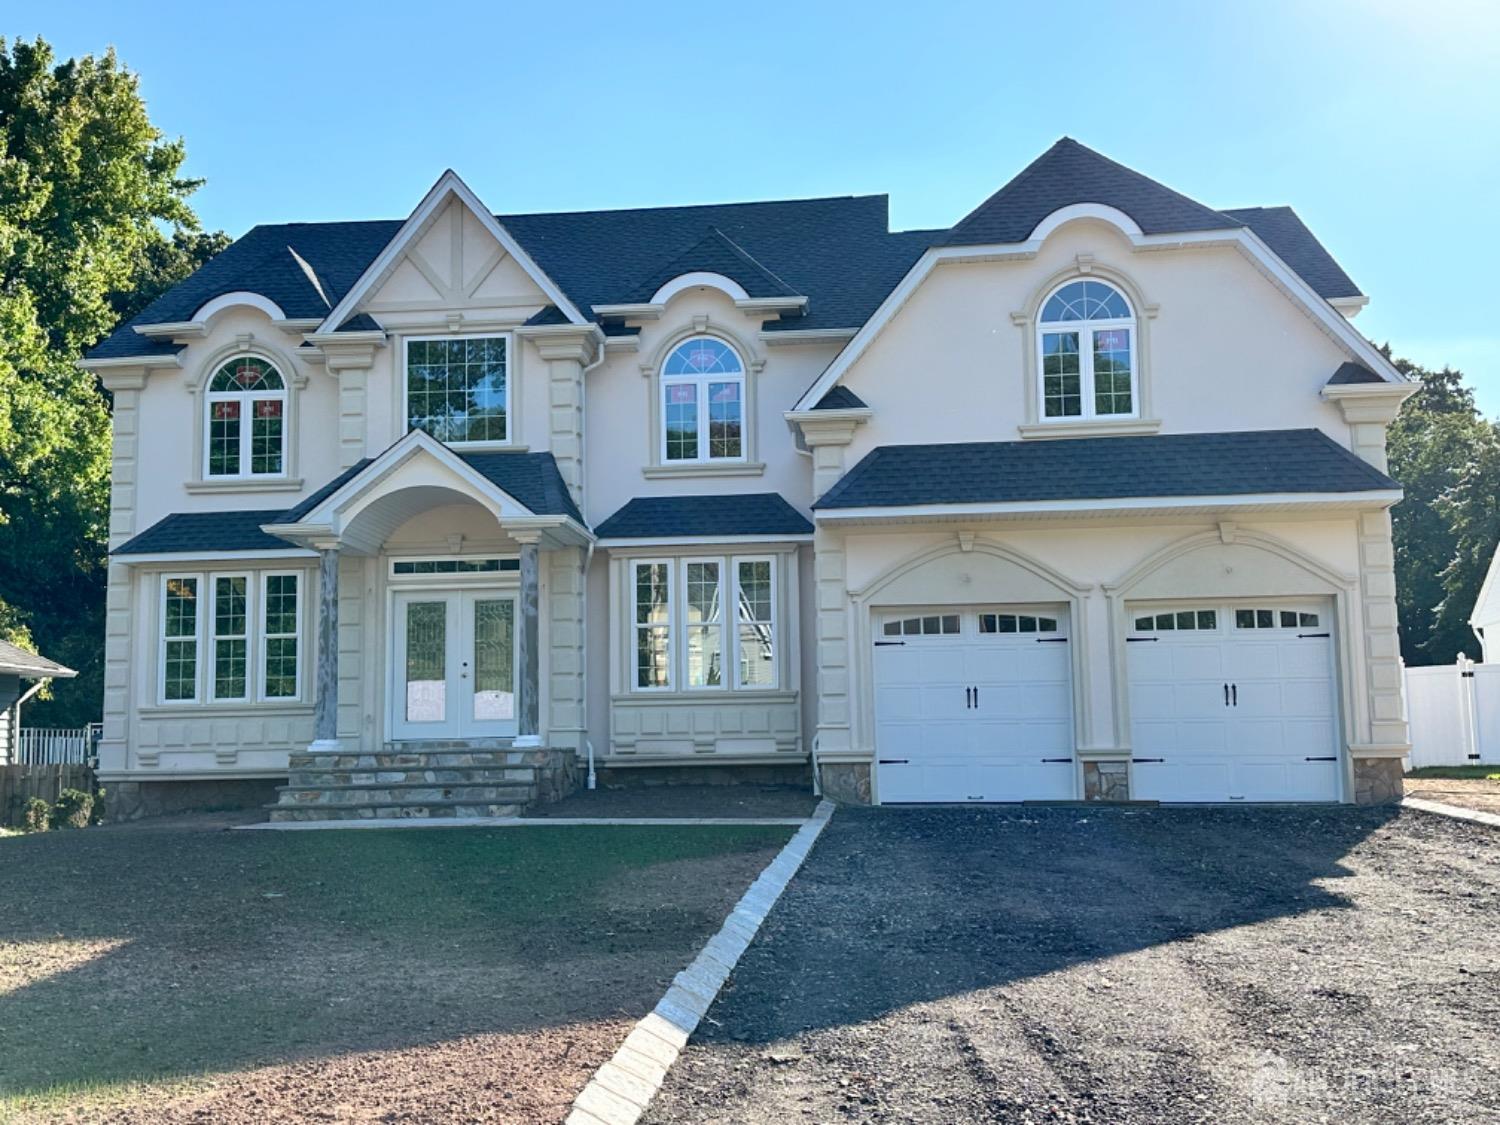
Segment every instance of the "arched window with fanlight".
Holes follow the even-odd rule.
[[[663,464],[744,460],[745,454],[745,366],[736,350],[714,336],[697,336],[681,342],[668,354],[661,371],[662,417],[662,456]]]
[[[286,382],[274,365],[258,356],[243,355],[224,363],[209,380],[205,396],[205,475],[212,479],[285,475],[287,395]]]
[[[1041,414],[1042,420],[1132,417],[1138,410],[1135,313],[1126,297],[1110,284],[1093,278],[1068,281],[1057,288],[1043,301],[1037,323]]]

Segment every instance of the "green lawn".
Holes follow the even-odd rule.
[[[1500,781],[1500,769],[1493,764],[1474,766],[1448,766],[1424,767],[1409,772],[1406,776],[1411,778],[1428,779],[1471,779]]]
[[[0,1119],[76,1107],[79,1089],[94,1106],[145,1104],[175,1083],[300,1061],[382,1050],[398,1058],[468,1036],[535,1034],[642,1015],[793,831],[784,827],[563,827],[270,833],[133,826],[5,838],[0,846]]]

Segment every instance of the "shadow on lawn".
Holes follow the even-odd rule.
[[[137,827],[128,832],[92,831],[8,840],[0,845],[0,1100],[71,1084],[107,1084],[237,1070],[296,1059],[434,1043],[472,1034],[526,1030],[643,1013],[717,926],[742,890],[789,836],[792,829],[574,828],[316,833],[210,833]],[[25,954],[19,986],[4,992],[6,974]],[[97,942],[98,952],[80,961],[79,948]]]
[[[1282,917],[1349,907],[1346,898],[1316,882],[1349,875],[1341,859],[1399,813],[1391,809],[1317,808],[1010,808],[841,809],[736,971],[733,985],[697,1032],[704,1041],[772,1042],[809,1030],[869,1022],[905,1006],[1031,978],[1131,952]]]

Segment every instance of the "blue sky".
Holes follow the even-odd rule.
[[[1500,416],[1500,304],[1487,299],[1500,232],[1500,4],[1478,0],[1265,0],[1253,6],[1192,3],[983,3],[734,5],[654,3],[633,19],[618,5],[303,3],[9,2],[0,13],[0,35],[47,38],[62,55],[99,51],[111,44],[140,76],[156,124],[187,141],[190,173],[208,179],[194,202],[206,225],[239,234],[258,222],[405,216],[445,167],[453,166],[496,211],[550,210],[887,192],[896,228],[948,226],[1064,133],[1215,207],[1291,203],[1373,300],[1356,323],[1369,337],[1427,365],[1464,368],[1488,413]]]

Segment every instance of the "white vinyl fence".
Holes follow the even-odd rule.
[[[1500,664],[1477,664],[1461,656],[1457,664],[1437,667],[1409,668],[1405,670],[1408,718],[1412,742],[1410,767],[1500,764]]]
[[[85,764],[93,757],[93,728],[23,728],[19,732],[16,763],[22,765]]]

